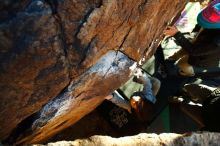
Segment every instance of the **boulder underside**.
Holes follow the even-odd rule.
[[[177,15],[186,3],[186,0],[120,0],[53,0],[21,0],[15,2],[11,0],[2,0],[0,8],[0,107],[0,140],[6,140],[11,143],[22,144],[36,143],[42,141],[75,123],[98,106],[102,102],[104,97],[112,92],[128,80],[131,74],[130,67],[137,61],[146,62],[154,53],[162,37],[162,32],[171,21],[173,17]]]

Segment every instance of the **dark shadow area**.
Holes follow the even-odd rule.
[[[17,125],[17,126],[12,132],[8,138],[1,142],[6,145],[12,145],[21,134],[22,133],[25,131],[29,132],[27,131],[31,129],[30,128],[32,124],[37,117],[39,117],[38,113],[36,113],[32,114],[32,115],[28,117]]]

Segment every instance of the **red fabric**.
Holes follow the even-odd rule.
[[[220,3],[220,0],[216,0],[211,3],[210,4],[210,5],[205,8],[202,12],[203,19],[204,19],[209,22],[212,23],[220,23],[220,11],[215,8],[214,5],[218,3]]]

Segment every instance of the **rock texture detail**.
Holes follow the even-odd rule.
[[[87,139],[81,139],[73,141],[62,141],[54,143],[49,143],[44,146],[57,146],[63,145],[61,146],[83,146],[87,145],[92,146],[99,146],[97,145],[104,146],[192,146],[199,145],[204,146],[213,145],[211,146],[219,145],[220,138],[220,134],[218,133],[211,133],[205,132],[203,133],[198,133],[184,134],[184,135],[172,133],[168,134],[166,133],[158,135],[156,134],[145,134],[143,133],[135,136],[131,136],[118,138],[114,138],[106,136],[93,136]],[[32,145],[35,146],[42,146],[44,145]]]
[[[60,38],[61,31],[56,23],[56,21],[52,14],[50,6],[46,3],[42,1],[24,2],[22,3],[3,0],[3,7],[0,12],[1,13],[0,28],[0,101],[0,138],[2,139],[6,138],[15,127],[24,119],[38,110],[51,99],[61,92],[70,82],[68,65],[68,61],[65,55],[63,43]],[[16,7],[17,4],[18,9],[13,10],[12,6]],[[10,10],[6,7],[12,8]],[[6,15],[3,15],[5,11]]]
[[[18,144],[39,142],[46,138],[71,125],[95,108],[98,104],[102,102],[103,98],[117,88],[128,79],[130,74],[129,67],[133,64],[132,60],[137,61],[146,61],[154,52],[160,41],[162,32],[167,25],[171,20],[184,6],[187,1],[179,0],[104,0],[22,0],[15,2],[11,0],[2,0],[0,8],[0,107],[0,140],[5,140],[8,136],[10,141],[16,141]]]
[[[35,143],[48,137],[71,125],[77,121],[82,117],[88,113],[88,111],[92,111],[99,104],[104,100],[102,96],[106,96],[114,90],[115,86],[120,86],[121,83],[126,81],[129,74],[129,67],[132,65],[133,61],[130,61],[127,56],[119,52],[111,51],[105,55],[92,67],[83,74],[76,80],[71,82],[71,84],[62,93],[52,100],[47,104],[37,113],[37,117],[33,123],[28,131],[29,134],[32,133],[31,135],[23,137],[23,136],[18,140],[18,144],[22,143],[29,143],[27,142]],[[119,78],[118,74],[122,75]]]

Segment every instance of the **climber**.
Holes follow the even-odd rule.
[[[199,34],[194,43],[189,42],[179,30],[174,26],[169,26],[164,32],[165,35],[169,36],[173,36],[176,40],[177,44],[178,44],[183,48],[168,59],[177,61],[177,67],[179,68],[179,72],[181,75],[188,76],[193,76],[197,73],[202,71],[207,70],[207,72],[215,72],[216,75],[220,72],[220,54],[220,40],[220,35],[219,37],[220,31],[220,0],[215,0],[209,4],[206,8],[201,11],[197,17],[197,21],[198,23],[204,30]]]
[[[137,112],[145,109],[140,109],[144,107],[141,107],[141,106],[145,101],[152,104],[154,104],[156,101],[156,97],[155,97],[159,90],[160,86],[160,82],[159,80],[144,73],[142,71],[140,68],[137,68],[134,74],[133,82],[134,81],[144,85],[143,91],[139,91],[134,93],[133,94],[130,98],[130,103],[125,99],[116,91],[111,95],[106,96],[105,98],[118,106],[123,108],[127,110],[130,114],[132,111]]]
[[[138,83],[144,84],[144,87],[142,91],[140,91],[134,92],[130,98],[130,104],[132,108],[132,113],[133,111],[136,117],[137,117],[139,121],[146,122],[150,122],[151,118],[152,119],[154,112],[154,105],[156,102],[156,96],[160,88],[161,84],[161,83],[157,78],[153,77],[150,76],[138,69],[133,80],[134,81]]]

